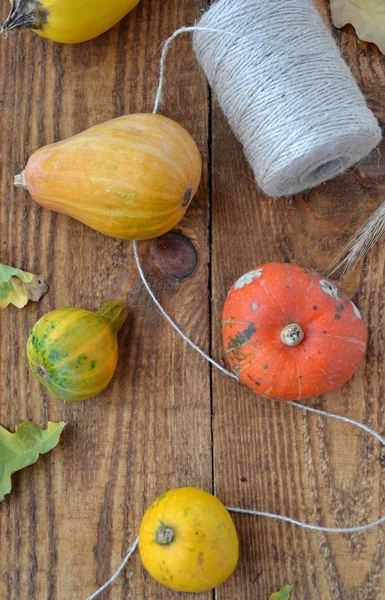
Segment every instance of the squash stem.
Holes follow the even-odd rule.
[[[292,323],[284,327],[280,334],[280,337],[283,344],[290,347],[295,347],[299,345],[303,340],[305,336],[303,331],[301,327],[296,323]]]
[[[21,187],[28,190],[28,188],[25,177],[25,171],[22,172],[22,173],[15,176],[14,179],[14,185],[17,187]]]
[[[156,532],[156,542],[161,545],[165,546],[171,544],[174,540],[175,536],[175,532],[173,528],[169,526],[165,526],[162,522]]]
[[[0,33],[14,29],[31,28],[37,30],[42,29],[47,20],[48,14],[41,3],[36,0],[13,0],[10,13],[3,25],[0,29]]]
[[[113,300],[104,305],[96,314],[100,315],[109,321],[112,329],[116,334],[120,330],[124,323],[128,315],[128,309],[126,305],[123,301],[119,300]]]

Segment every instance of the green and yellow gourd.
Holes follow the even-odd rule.
[[[53,394],[62,399],[73,401],[85,400],[98,394],[110,383],[116,368],[118,357],[117,333],[122,326],[128,314],[128,309],[122,301],[110,301],[96,313],[78,308],[64,308],[55,310],[42,317],[34,326],[27,342],[27,356],[32,371],[43,385]]]

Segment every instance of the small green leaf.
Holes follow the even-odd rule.
[[[361,40],[375,43],[383,54],[385,54],[385,5],[384,0],[331,0],[331,11],[333,23],[336,27],[340,28],[349,23],[355,28],[357,35]]]
[[[11,433],[4,428],[0,426],[0,501],[4,500],[5,495],[11,492],[11,474],[33,464],[38,460],[39,454],[45,454],[55,447],[59,441],[60,435],[66,424],[49,422],[46,430],[40,428],[36,425],[26,420],[18,425],[14,434]]]
[[[291,595],[291,593],[293,586],[288,585],[284,587],[278,592],[274,593],[271,595],[270,600],[289,600]]]
[[[43,278],[33,274],[11,267],[4,265],[0,263],[0,308],[4,308],[11,304],[19,308],[24,307],[28,302],[28,300],[39,301],[42,296],[47,292],[48,288]]]

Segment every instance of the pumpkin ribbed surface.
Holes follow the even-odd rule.
[[[164,585],[176,591],[185,592],[199,592],[209,590],[223,583],[234,572],[238,559],[238,539],[235,527],[229,513],[219,500],[207,492],[196,488],[187,487],[171,490],[160,496],[147,511],[143,518],[139,535],[139,546],[141,558],[144,566],[155,579]]]
[[[109,383],[116,369],[118,354],[117,332],[127,316],[127,308],[120,301],[112,301],[97,313],[78,308],[64,308],[55,310],[42,317],[33,328],[27,343],[27,356],[32,370],[39,380],[51,393],[63,399],[75,401],[87,399],[101,392]]]
[[[223,312],[223,339],[226,356],[233,371],[242,382],[260,395],[285,400],[300,400],[323,394],[341,386],[350,379],[362,360],[366,344],[366,329],[358,309],[337,285],[311,270],[290,264],[268,263],[257,267],[243,276],[233,285],[225,302]]]
[[[197,146],[188,132],[176,122],[161,115],[143,114],[134,114],[115,119],[99,125],[64,141],[42,148],[33,154],[29,160],[24,173],[25,183],[34,200],[43,206],[73,217],[103,234],[122,239],[146,239],[160,236],[170,230],[181,220],[197,190],[201,175],[201,159]]]

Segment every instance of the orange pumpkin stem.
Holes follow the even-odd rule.
[[[14,177],[14,183],[15,187],[20,187],[24,189],[28,190],[28,186],[26,182],[25,173],[25,171],[22,172]]]
[[[304,337],[304,333],[301,327],[297,323],[293,323],[284,327],[280,334],[280,337],[283,344],[290,347],[295,347],[299,345],[303,341]]]
[[[157,543],[164,546],[164,545],[168,545],[172,543],[174,541],[175,533],[174,529],[172,527],[164,525],[162,522],[156,532],[156,539]]]

